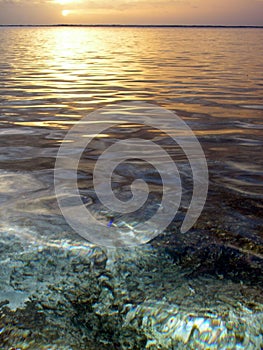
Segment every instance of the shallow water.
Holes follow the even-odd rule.
[[[258,29],[122,28],[1,28],[0,35],[1,55],[1,160],[1,212],[8,218],[7,207],[12,211],[12,221],[20,215],[34,217],[34,213],[45,214],[45,202],[53,197],[53,168],[58,148],[67,131],[75,122],[88,113],[108,104],[127,101],[140,101],[153,102],[178,113],[194,131],[204,149],[209,166],[210,184],[210,193],[222,198],[221,192],[226,192],[235,198],[230,215],[236,215],[247,230],[255,231],[251,217],[260,223],[260,213],[262,206],[262,156],[263,128],[262,123],[263,109],[262,30]],[[96,156],[103,147],[104,142],[122,138],[132,131],[144,136],[143,131],[135,127],[127,130],[123,128],[113,130],[98,141],[102,143],[94,148],[92,155]],[[243,198],[253,200],[254,212],[248,207],[239,210]],[[216,198],[207,200],[207,208],[215,209],[219,205]],[[24,210],[14,211],[15,205],[22,206]],[[82,165],[87,172],[89,165]],[[182,154],[176,157],[181,162]],[[13,181],[19,184],[14,189]],[[31,181],[36,184],[31,187]]]
[[[154,140],[165,146],[176,160],[184,182],[182,206],[165,239],[161,238],[152,244],[166,246],[176,261],[179,255],[183,262],[188,250],[181,249],[212,246],[218,255],[217,247],[224,247],[225,258],[234,252],[241,255],[242,259],[238,267],[233,263],[232,270],[249,269],[246,276],[239,272],[237,279],[243,278],[257,285],[262,271],[263,241],[262,231],[263,185],[263,160],[262,156],[263,132],[263,29],[123,28],[0,28],[0,108],[0,208],[2,243],[8,246],[6,234],[15,235],[24,248],[34,243],[40,246],[52,246],[60,240],[73,242],[81,246],[83,241],[68,225],[59,211],[54,192],[53,177],[55,161],[59,146],[70,127],[87,114],[111,103],[138,101],[151,102],[175,112],[192,128],[204,149],[209,169],[209,192],[204,211],[194,228],[185,235],[175,234],[185,212],[192,190],[191,176],[185,157],[175,144],[169,142],[162,132],[138,126],[112,128],[95,140],[84,153],[79,165],[79,189],[85,203],[93,202],[92,209],[101,219],[109,220],[97,202],[92,187],[92,173],[95,161],[104,149],[114,141],[125,138],[132,132],[134,136]],[[137,216],[123,216],[120,220],[133,224],[134,220],[140,221],[149,216],[156,200],[160,197],[161,180],[150,166],[124,163],[117,170],[116,190],[126,195],[128,186],[136,172],[141,171],[142,177],[151,183],[153,193],[149,200],[149,208],[145,207]],[[202,261],[212,258],[206,254],[195,256],[201,266],[195,273],[216,273],[234,277],[221,260],[214,268],[202,267]],[[3,256],[9,256],[8,247]],[[89,131],[84,127],[83,136]]]

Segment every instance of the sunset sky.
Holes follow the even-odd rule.
[[[74,0],[0,0],[0,24],[54,24],[61,23],[84,24],[174,24],[211,24],[234,25],[263,25],[263,0]]]

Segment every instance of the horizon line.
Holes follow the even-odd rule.
[[[0,24],[0,27],[143,27],[147,27],[174,28],[210,28],[263,28],[263,25],[231,25],[209,24],[72,24],[59,23],[55,24]]]

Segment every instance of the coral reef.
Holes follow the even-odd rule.
[[[97,349],[223,349],[261,349],[263,345],[263,304],[253,296],[260,295],[259,287],[236,282],[221,276],[211,275],[189,276],[190,270],[175,262],[165,249],[146,245],[134,248],[106,250],[84,242],[57,241],[49,242],[49,246],[32,245],[28,247],[19,246],[19,242],[15,237],[9,236],[10,249],[3,249],[0,302],[1,307],[0,328],[0,342],[2,350],[17,349],[45,349],[88,350]]]

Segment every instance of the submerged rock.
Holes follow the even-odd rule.
[[[255,294],[259,295],[260,291],[255,287],[232,281],[221,276],[203,275],[189,277],[189,268],[183,268],[173,260],[164,248],[155,248],[150,245],[129,249],[105,250],[85,242],[66,242],[49,242],[49,246],[43,247],[32,246],[12,255],[12,259],[3,259],[4,270],[9,272],[5,274],[5,288],[17,293],[24,293],[27,297],[18,307],[9,304],[8,295],[1,303],[0,334],[1,349],[79,349],[124,349],[261,349],[263,345],[263,304],[254,298]]]

